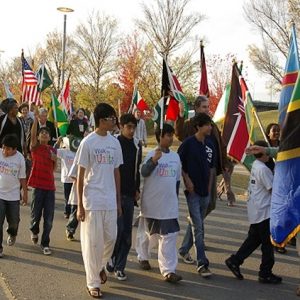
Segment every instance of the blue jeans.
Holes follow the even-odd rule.
[[[55,191],[41,189],[35,188],[32,193],[31,212],[31,224],[30,229],[33,234],[39,234],[39,226],[42,214],[43,214],[44,221],[43,228],[43,232],[41,240],[41,247],[49,247],[50,239],[50,234],[52,227],[54,217],[55,201]]]
[[[118,217],[117,226],[118,230],[117,234],[117,238],[112,256],[112,260],[114,263],[114,267],[116,271],[124,271],[126,264],[128,255],[131,247],[132,241],[132,228],[134,209],[134,197],[122,195],[121,199],[122,211],[122,216]]]
[[[5,216],[8,224],[7,230],[7,233],[12,236],[17,236],[19,222],[20,220],[20,201],[9,201],[1,199],[0,200],[0,249],[3,249],[2,245],[3,239],[3,225],[5,220]]]
[[[195,244],[197,260],[197,266],[205,265],[206,267],[210,264],[206,257],[204,249],[204,226],[203,224],[209,202],[209,196],[203,197],[195,193],[187,194],[187,202],[190,218],[190,223],[187,228],[179,253],[183,255],[187,254],[194,243]]]
[[[65,201],[64,214],[69,217],[71,213],[71,206],[69,203],[68,205],[69,197],[72,187],[73,183],[64,183],[64,195]]]
[[[71,205],[71,214],[70,214],[68,222],[66,226],[68,232],[74,235],[77,228],[78,227],[77,212],[78,205]]]

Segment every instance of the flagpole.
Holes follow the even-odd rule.
[[[133,102],[135,94],[137,87],[137,80],[135,80],[134,83],[134,87],[132,95],[132,97],[130,105],[128,109],[128,113],[133,113],[133,104],[134,106]]]
[[[57,137],[59,137],[57,125],[57,121],[56,110],[54,97],[52,92],[51,94],[52,108],[55,124],[56,134]]]
[[[253,113],[257,121],[261,131],[263,135],[264,139],[268,144],[269,147],[270,145],[270,144],[267,137],[265,133],[265,131],[259,118],[255,109],[254,108]]]

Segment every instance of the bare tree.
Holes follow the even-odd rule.
[[[269,74],[273,82],[277,82],[277,85],[281,83],[283,72],[284,62],[288,55],[291,22],[297,20],[300,15],[300,6],[298,0],[249,0],[244,6],[245,17],[247,20],[260,35],[262,40],[262,46],[252,45],[249,46],[249,53],[250,59],[256,68],[258,70],[265,74]]]
[[[190,37],[191,32],[203,19],[203,15],[194,12],[189,14],[185,13],[190,0],[156,0],[150,2],[155,4],[154,5],[146,4],[146,2],[142,3],[142,8],[144,15],[144,19],[136,20],[137,26],[148,38],[158,52],[166,56],[173,52],[184,44]]]
[[[101,79],[111,72],[114,68],[113,59],[118,42],[118,38],[116,33],[117,29],[117,22],[113,17],[102,15],[98,12],[93,12],[88,16],[86,24],[81,23],[76,30],[76,34],[74,37],[75,46],[79,60],[77,74],[81,74],[79,75],[73,74],[77,76],[78,82],[85,86],[87,83],[90,88],[90,95],[94,97],[96,101],[97,95],[100,90]]]

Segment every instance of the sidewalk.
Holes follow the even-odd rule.
[[[176,300],[228,300],[241,300],[266,299],[279,300],[297,299],[295,292],[300,281],[299,276],[299,259],[295,247],[287,247],[288,252],[284,255],[275,253],[276,259],[274,273],[283,277],[283,283],[279,285],[263,285],[258,283],[257,274],[260,264],[261,254],[259,249],[245,262],[241,269],[245,277],[243,281],[236,280],[223,261],[237,250],[246,236],[249,225],[247,220],[246,203],[244,199],[238,195],[236,206],[228,207],[225,201],[217,201],[217,208],[205,219],[205,241],[208,248],[207,253],[213,275],[211,279],[203,279],[196,271],[196,265],[187,265],[179,258],[177,269],[178,273],[183,276],[183,280],[177,285],[173,285],[164,281],[159,271],[157,260],[157,250],[153,250],[150,262],[152,270],[144,271],[139,268],[134,248],[136,228],[133,229],[133,241],[126,268],[128,280],[123,282],[117,280],[114,276],[110,275],[108,281],[102,288],[106,300],[130,300],[134,299],[151,300],[169,299]],[[66,220],[64,219],[63,212],[64,203],[62,185],[58,182],[60,174],[56,173],[56,179],[57,189],[56,193],[55,218],[51,235],[51,247],[54,253],[47,257],[43,255],[40,247],[31,243],[29,230],[30,216],[30,206],[21,207],[21,220],[16,244],[12,247],[8,247],[5,242],[6,236],[4,231],[4,258],[0,258],[0,300],[10,300],[14,299],[23,300],[91,300],[85,289],[85,277],[79,241],[79,229],[75,235],[76,241],[70,242],[66,240],[65,231]],[[179,221],[181,228],[178,238],[177,247],[181,244],[187,224],[187,209],[186,200],[180,188],[179,213]],[[235,190],[239,195],[244,191]],[[195,257],[194,251],[190,253]],[[137,209],[135,215],[139,214]]]

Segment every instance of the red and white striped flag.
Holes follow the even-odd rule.
[[[32,69],[26,60],[24,56],[24,55],[23,51],[21,55],[22,67],[22,77],[23,75],[22,82],[22,102],[28,102],[29,104],[34,103],[37,105],[41,105],[42,103],[40,96],[40,93],[37,88],[38,81],[36,76]]]

